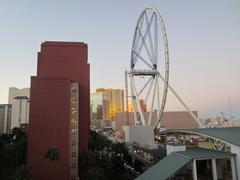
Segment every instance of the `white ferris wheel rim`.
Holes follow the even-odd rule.
[[[152,6],[147,6],[149,7],[145,7],[138,18],[134,33],[134,37],[133,37],[131,54],[130,69],[131,69],[130,73],[134,71],[135,64],[137,63],[137,60],[134,64],[133,52],[135,51],[135,47],[138,29],[139,29],[140,22],[144,20],[141,19],[144,18],[144,14],[148,12],[146,11],[152,11],[152,15],[156,14],[155,15],[156,20],[157,18],[158,28],[158,32],[162,35],[163,41],[164,42],[160,42],[163,44],[164,58],[165,64],[165,68],[164,77],[159,73],[157,68],[158,68],[159,57],[155,57],[156,59],[155,64],[152,64],[153,66],[156,65],[156,69],[155,70],[157,73],[159,77],[164,83],[164,87],[162,96],[161,105],[160,109],[158,109],[158,116],[157,123],[155,124],[156,126],[159,124],[162,117],[166,102],[167,96],[168,87],[169,75],[169,53],[167,37],[166,31],[163,20],[159,12],[156,8]],[[133,75],[129,77],[133,80],[133,76],[135,75],[131,74]],[[131,92],[134,93],[132,88]],[[145,125],[144,121],[143,123],[142,121],[143,125]],[[151,24],[150,27],[146,27],[149,28],[151,28]],[[153,95],[155,98],[155,93]],[[134,92],[137,93],[137,91]],[[151,112],[150,115],[151,117]]]

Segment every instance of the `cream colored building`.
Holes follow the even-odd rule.
[[[15,127],[20,127],[21,124],[28,124],[29,122],[29,104],[30,92],[30,88],[27,88],[19,89],[15,87],[10,87],[9,90],[9,94],[8,103],[11,104],[12,104],[12,108],[11,123],[11,129]]]

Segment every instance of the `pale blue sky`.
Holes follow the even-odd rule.
[[[30,86],[30,76],[36,74],[37,51],[39,51],[41,42],[48,40],[69,41],[82,41],[88,44],[89,50],[89,61],[91,65],[91,92],[100,87],[107,87],[124,88],[124,70],[129,67],[131,46],[135,26],[138,16],[145,6],[153,5],[158,8],[164,20],[168,36],[170,53],[170,82],[180,95],[193,110],[199,110],[200,117],[217,116],[222,112],[229,113],[228,99],[230,96],[233,114],[240,119],[240,4],[240,0],[203,0],[199,1],[183,0],[148,0],[123,0],[119,1],[109,0],[83,0],[41,0],[37,1],[31,0],[0,0],[0,103],[7,103],[8,87],[13,86],[20,88]],[[170,94],[167,103],[167,110],[182,110],[181,105]]]

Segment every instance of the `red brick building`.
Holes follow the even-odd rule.
[[[44,42],[41,46],[41,50],[38,54],[37,71],[37,75],[31,78],[30,104],[29,127],[28,154],[28,164],[33,174],[33,179],[41,180],[50,178],[61,180],[74,179],[78,179],[78,156],[79,152],[86,151],[88,147],[88,143],[90,122],[90,81],[89,76],[90,66],[87,61],[87,45],[80,42]],[[60,153],[60,159],[51,164],[49,160],[44,160],[44,155],[50,147],[54,147],[58,149]]]

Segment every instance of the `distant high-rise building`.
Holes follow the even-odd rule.
[[[38,54],[37,72],[37,76],[31,78],[30,116],[28,146],[28,163],[33,175],[33,179],[38,180],[49,179],[49,177],[60,180],[79,179],[78,170],[78,164],[79,152],[88,151],[88,145],[90,122],[90,93],[89,76],[90,66],[87,61],[87,45],[80,42],[44,42],[41,46],[41,50]],[[60,159],[53,163],[54,168],[49,167],[51,166],[49,161],[44,159],[44,155],[51,146],[57,148],[60,154]]]
[[[91,111],[92,115],[92,119],[98,119],[105,120],[109,120],[109,111],[110,95],[102,92],[97,92],[95,93],[91,93],[90,98],[92,108]]]
[[[12,104],[12,108],[11,123],[11,127],[9,128],[13,129],[15,127],[21,127],[22,124],[28,124],[29,122],[29,102],[30,92],[30,88],[27,88],[19,89],[15,87],[10,87],[9,90],[8,104]]]
[[[109,118],[110,120],[114,120],[115,117],[117,112],[123,112],[124,110],[124,90],[122,89],[113,89],[111,88],[109,89],[100,88],[96,90],[97,93],[101,93],[109,97]]]
[[[10,127],[12,111],[12,105],[10,104],[0,104],[0,134],[5,133],[7,133],[7,135],[10,131]]]

